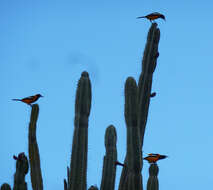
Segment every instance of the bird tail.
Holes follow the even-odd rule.
[[[14,101],[21,101],[21,99],[11,99]]]
[[[137,17],[137,19],[143,18],[147,18],[144,16],[139,16],[141,17]]]

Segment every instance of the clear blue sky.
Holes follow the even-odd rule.
[[[103,158],[105,152],[104,143],[104,135],[106,127],[111,124],[115,125],[118,138],[118,159],[122,162],[125,156],[126,142],[126,129],[124,119],[124,82],[128,76],[133,76],[137,81],[141,70],[141,60],[150,23],[146,20],[139,20],[135,18],[156,11],[165,14],[167,21],[157,20],[161,33],[159,48],[160,55],[157,68],[154,75],[153,88],[157,95],[151,102],[143,151],[148,152],[157,152],[169,155],[168,159],[159,162],[159,177],[160,189],[168,190],[191,189],[195,190],[208,188],[213,185],[213,180],[211,159],[213,155],[212,150],[212,98],[213,94],[212,81],[212,61],[213,5],[212,1],[171,1],[167,0],[131,1],[100,1],[96,0],[86,1],[57,1],[1,0],[0,5],[0,78],[1,86],[0,113],[1,117],[0,122],[0,184],[7,182],[13,185],[13,175],[15,171],[15,163],[12,156],[21,152],[28,152],[28,126],[31,107],[19,102],[12,102],[11,98],[20,98],[39,93],[46,97],[39,100],[40,112],[38,123],[37,137],[39,146],[43,176],[44,188],[54,190],[63,188],[63,180],[66,176],[66,168],[70,161],[71,148],[73,132],[74,105],[76,85],[82,71],[87,70],[90,74],[92,85],[92,106],[89,124],[88,171],[88,186],[95,184],[100,187]],[[148,163],[144,162],[143,172],[144,188],[148,177]],[[116,189],[119,183],[121,167],[117,171]],[[29,172],[27,177],[28,187],[31,190]],[[209,159],[203,159],[207,153]]]

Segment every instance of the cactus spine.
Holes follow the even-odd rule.
[[[16,161],[16,171],[14,175],[14,186],[13,190],[27,190],[27,183],[25,181],[25,176],[28,172],[29,169],[28,160],[24,153],[20,153]]]
[[[88,73],[87,72],[83,72],[79,81],[76,95],[75,108],[75,119],[74,124],[75,126],[73,139],[72,150],[70,169],[70,180],[68,179],[70,182],[69,186],[69,190],[86,190],[86,183],[87,163],[88,141],[88,118],[90,113],[91,103],[91,85]]]
[[[147,184],[147,190],[159,190],[159,186],[158,179],[157,174],[158,176],[159,169],[157,165],[158,164],[151,164],[149,168],[149,178]]]
[[[155,69],[157,61],[158,54],[158,45],[160,37],[160,32],[158,28],[156,23],[153,23],[148,33],[146,46],[144,52],[142,63],[142,71],[139,78],[138,87],[136,83],[132,77],[130,77],[126,80],[125,91],[125,116],[127,128],[127,151],[125,159],[125,163],[127,166],[127,168],[123,168],[120,180],[119,190],[132,189],[130,190],[139,189],[143,189],[141,172],[143,164],[142,157],[142,151],[144,135],[146,123],[148,115],[152,83],[153,73]]]
[[[116,146],[117,138],[115,126],[111,125],[106,129],[105,138],[105,143],[106,153],[104,157],[104,161],[102,175],[101,190],[114,190],[115,185],[116,167],[115,162],[116,164],[117,158],[117,150]]]
[[[38,104],[33,104],[31,114],[29,127],[28,144],[29,142],[28,148],[29,152],[30,168],[31,181],[33,190],[43,190],[43,183],[41,170],[40,163],[40,159],[39,150],[36,137],[36,124],[38,117],[39,112],[39,108]]]

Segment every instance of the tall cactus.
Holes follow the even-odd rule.
[[[137,125],[137,117],[138,113],[137,112],[138,90],[137,85],[134,79],[135,78],[130,77],[126,80],[125,89],[125,118],[127,129],[127,150],[125,163],[127,167],[123,169],[123,180],[121,184],[120,182],[120,189],[133,190],[143,189],[142,188],[142,184],[141,167],[142,157],[140,145],[140,138],[139,129]]]
[[[126,82],[125,89],[125,116],[127,128],[127,151],[125,159],[125,163],[127,166],[127,168],[123,168],[120,180],[119,190],[132,189],[143,189],[142,182],[141,170],[143,165],[142,156],[142,151],[145,128],[148,114],[150,100],[152,81],[153,73],[155,69],[157,63],[158,51],[158,45],[160,37],[160,32],[158,28],[156,23],[153,23],[150,29],[147,37],[147,41],[142,62],[142,71],[139,78],[138,87],[136,83],[132,77],[129,77]]]
[[[143,143],[145,130],[148,114],[150,99],[152,83],[153,73],[155,70],[157,62],[157,59],[159,55],[158,48],[159,41],[160,39],[160,31],[157,27],[157,23],[153,23],[150,28],[148,33],[146,46],[144,52],[144,54],[142,62],[142,72],[139,79],[138,86],[139,90],[138,91],[138,106],[139,104],[138,113],[138,125],[140,129],[141,148],[143,147]]]
[[[158,176],[159,169],[157,165],[158,164],[153,163],[155,164],[151,164],[149,168],[149,178],[147,184],[147,190],[159,190],[159,186],[158,179],[157,174]]]
[[[102,175],[101,190],[114,190],[115,184],[116,168],[117,154],[117,150],[116,146],[117,138],[115,126],[111,125],[106,129],[105,137],[105,141],[106,153],[104,157],[104,161]]]
[[[72,150],[71,160],[70,167],[70,180],[68,179],[70,182],[69,186],[69,190],[86,190],[86,183],[87,163],[88,141],[88,121],[90,112],[91,104],[91,85],[88,73],[87,72],[83,72],[79,81],[76,95],[75,106],[75,119],[74,124],[75,126],[73,139]]]
[[[25,176],[28,172],[29,169],[28,160],[24,153],[20,153],[16,158],[14,155],[14,157],[16,160],[16,171],[14,175],[14,186],[13,190],[27,190],[27,183],[25,181]],[[9,188],[8,185],[7,188]],[[6,189],[6,186],[5,187]]]
[[[29,127],[28,144],[29,157],[30,163],[30,169],[31,181],[33,190],[43,190],[43,183],[41,170],[40,163],[40,159],[39,150],[36,137],[36,125],[38,117],[39,112],[39,108],[38,104],[33,104],[31,114]]]

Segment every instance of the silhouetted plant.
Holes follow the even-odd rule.
[[[5,183],[3,185],[2,183],[0,190],[11,190],[11,188],[9,184]]]
[[[124,165],[117,161],[117,150],[116,146],[117,138],[115,126],[111,125],[106,129],[105,138],[105,143],[106,153],[104,157],[101,184],[101,190],[114,190],[116,171],[116,166],[119,165],[123,166],[123,167],[120,179],[119,190],[142,190],[143,187],[141,171],[143,166],[142,151],[147,119],[149,110],[150,98],[155,96],[157,94],[151,92],[153,75],[157,64],[157,59],[159,55],[158,47],[160,36],[160,31],[157,27],[157,23],[153,23],[150,28],[148,33],[146,45],[143,56],[142,63],[142,70],[137,84],[136,80],[132,77],[128,77],[125,83],[125,118],[127,134],[127,148]],[[67,179],[64,179],[64,190],[87,190],[87,165],[88,143],[88,124],[91,106],[92,95],[90,78],[88,73],[84,70],[78,83],[75,102],[75,110],[74,129],[70,167],[67,167]],[[39,106],[35,103],[32,107],[30,120],[28,141],[31,181],[33,190],[43,190],[43,183],[40,162],[40,158],[36,135],[36,126],[39,110]],[[27,185],[25,181],[25,176],[28,171],[28,161],[25,155],[21,153],[16,160],[16,172],[14,176],[14,190],[27,190]],[[151,164],[149,170],[150,175],[147,185],[147,190],[158,190],[159,186],[157,176],[159,170],[157,164]],[[5,183],[1,186],[1,190],[11,189],[9,185]],[[88,190],[98,190],[97,186],[91,186]]]
[[[15,161],[16,159],[16,171],[14,175],[14,186],[13,190],[27,190],[27,183],[25,181],[25,177],[28,172],[29,169],[28,160],[24,153],[20,153],[17,158],[14,156]]]
[[[156,165],[158,164],[151,164],[149,168],[149,178],[147,184],[147,190],[158,190],[159,188],[158,177],[157,177],[159,170],[158,166]]]

